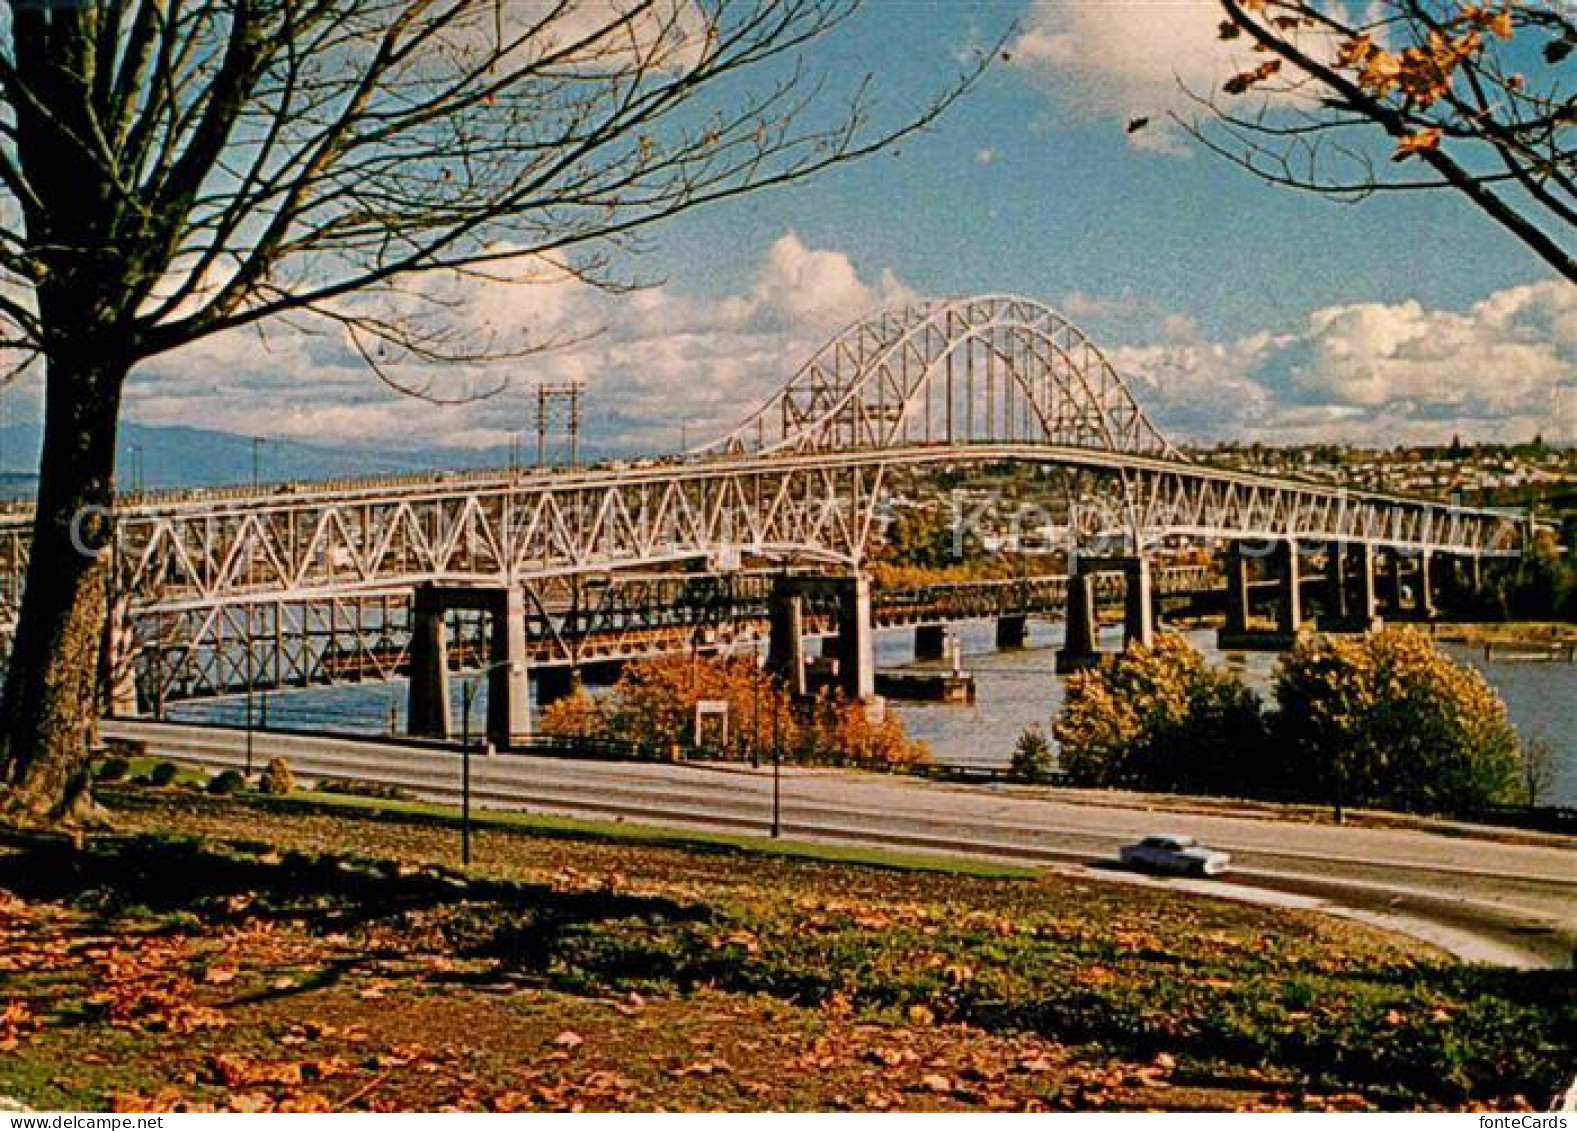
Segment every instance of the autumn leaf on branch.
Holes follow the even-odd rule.
[[[1403,161],[1423,153],[1438,150],[1443,132],[1438,128],[1431,127],[1412,132],[1404,137],[1398,142],[1392,157],[1393,161]]]
[[[1282,61],[1278,59],[1271,59],[1252,69],[1235,75],[1224,82],[1222,88],[1225,93],[1233,95],[1241,95],[1278,73],[1282,67]]]

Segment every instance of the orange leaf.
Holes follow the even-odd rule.
[[[1404,137],[1399,141],[1393,154],[1393,160],[1402,161],[1421,153],[1438,150],[1442,134],[1441,129],[1432,127],[1416,131]]]

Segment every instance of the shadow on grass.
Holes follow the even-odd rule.
[[[607,921],[693,922],[711,918],[710,908],[656,896],[627,895],[610,890],[561,891],[549,885],[474,878],[447,869],[341,856],[275,852],[266,844],[217,843],[179,836],[99,837],[80,847],[53,838],[23,845],[8,857],[0,885],[26,898],[59,901],[108,917],[139,910],[162,914],[187,913],[212,926],[258,919],[290,920],[318,932],[341,932],[369,923],[394,920],[407,913],[448,908],[458,912],[446,932],[458,950],[487,951],[510,961],[548,950],[563,931]],[[475,931],[466,929],[467,908],[478,926],[491,922],[489,946],[479,946]]]
[[[426,979],[458,986],[517,974],[569,993],[708,986],[813,1005],[837,991],[857,998],[861,1008],[897,1011],[924,1004],[941,1018],[999,1031],[1029,1030],[1131,1056],[1181,1050],[1200,1067],[1219,1062],[1274,1069],[1307,1080],[1364,1088],[1397,1101],[1447,1103],[1520,1094],[1540,1100],[1562,1084],[1577,1040],[1577,992],[1568,973],[1404,963],[1326,969],[1311,956],[1291,957],[1253,969],[1228,967],[1202,943],[1196,953],[1085,954],[1065,941],[1028,934],[984,943],[944,930],[939,937],[898,929],[799,930],[793,918],[593,887],[564,891],[545,884],[470,878],[447,869],[335,856],[275,852],[266,846],[146,836],[95,840],[80,848],[58,840],[22,844],[6,858],[0,885],[27,897],[67,902],[109,918],[139,911],[188,914],[213,926],[270,916],[325,933],[388,923],[387,947],[399,947],[404,916],[421,915],[425,938],[488,967]],[[330,962],[296,986],[269,992],[278,998],[321,988],[392,952],[388,948]],[[931,958],[981,963],[980,977],[951,986]]]

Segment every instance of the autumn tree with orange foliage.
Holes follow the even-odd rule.
[[[628,666],[610,694],[607,709],[608,730],[616,738],[661,747],[692,745],[696,705],[703,700],[726,702],[728,707],[729,742],[711,752],[741,756],[771,740],[774,717],[778,724],[777,733],[786,749],[798,743],[789,697],[781,685],[748,656],[727,657],[671,655]]]
[[[1448,188],[1459,192],[1567,279],[1577,281],[1571,234],[1577,230],[1577,150],[1573,144],[1577,99],[1569,92],[1570,56],[1577,47],[1577,20],[1560,0],[1513,0],[1480,3],[1461,0],[1375,0],[1366,4],[1333,0],[1219,0],[1224,17],[1218,34],[1246,50],[1244,69],[1224,83],[1219,93],[1196,94],[1211,112],[1204,120],[1184,124],[1203,144],[1269,182],[1353,201],[1376,193]],[[1370,138],[1387,135],[1390,161],[1380,156]]]
[[[899,720],[891,712],[875,715],[834,691],[824,691],[808,706],[797,705],[783,684],[747,656],[718,657],[673,655],[628,666],[616,685],[600,701],[581,689],[545,709],[539,722],[540,732],[553,737],[625,741],[653,751],[693,747],[696,707],[702,700],[727,703],[728,737],[725,743],[709,734],[707,753],[733,758],[766,757],[776,750],[789,762],[893,769],[930,760],[925,744],[908,739]]]

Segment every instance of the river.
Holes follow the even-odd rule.
[[[1000,653],[994,647],[994,624],[984,620],[955,626],[963,647],[963,666],[977,677],[977,702],[970,707],[910,702],[894,705],[911,735],[927,741],[939,763],[1003,769],[1008,763],[1016,740],[1026,727],[1039,724],[1046,732],[1062,700],[1063,681],[1054,673],[1054,651],[1062,635],[1060,623],[1032,622],[1030,648]],[[1577,665],[1557,662],[1485,661],[1477,650],[1447,644],[1447,652],[1481,670],[1504,699],[1519,735],[1540,735],[1556,748],[1556,773],[1546,803],[1577,807]],[[405,684],[401,682],[296,690],[260,697],[254,708],[260,718],[265,708],[269,727],[385,733],[404,724]],[[1239,670],[1248,684],[1263,693],[1268,687],[1276,656],[1268,653],[1224,654],[1216,648],[1214,630],[1196,630],[1184,634],[1210,661]],[[184,704],[170,710],[171,717],[241,724],[247,707],[239,698]],[[912,654],[912,629],[877,632],[877,662],[883,669],[910,665]],[[1114,649],[1120,644],[1120,630],[1107,628],[1102,646]],[[472,711],[476,726],[485,716],[485,686]]]

